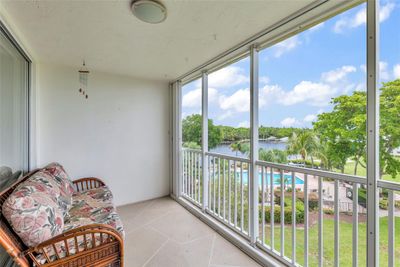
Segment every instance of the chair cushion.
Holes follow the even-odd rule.
[[[124,232],[122,223],[113,203],[113,197],[110,190],[106,185],[98,188],[92,189],[82,192],[75,192],[72,197],[72,206],[69,212],[69,217],[65,221],[63,233],[78,227],[93,224],[105,224],[115,228],[124,238]],[[74,255],[77,251],[83,251],[85,247],[90,248],[93,246],[92,241],[92,235],[86,235],[86,246],[85,241],[82,237],[78,237],[78,249],[73,239],[68,239],[69,255]],[[56,244],[57,251],[62,258],[66,255],[66,248],[64,243],[62,242]],[[54,250],[50,249],[46,251],[49,257],[52,261],[56,259]],[[42,253],[36,256],[38,261],[43,264],[47,262],[45,257]],[[95,239],[96,245],[100,244],[101,238],[99,234],[95,234]]]
[[[27,180],[19,185],[7,199],[4,203],[2,209],[4,215],[14,230],[25,244],[29,247],[39,244],[63,232],[64,227],[63,212],[57,200],[60,194],[60,190],[57,184],[47,172],[39,171]]]
[[[72,199],[76,202],[81,199],[88,199],[88,197],[98,202],[105,202],[109,204],[113,204],[113,196],[111,190],[106,186],[102,186],[100,187],[91,189],[86,191],[80,192],[76,192],[73,194]]]
[[[43,168],[42,167],[42,171],[44,171],[48,173],[52,176],[59,186],[60,190],[60,199],[58,200],[63,208],[63,211],[64,217],[68,215],[68,211],[71,207],[72,201],[72,196],[75,191],[73,184],[71,180],[66,172],[63,167],[63,166],[58,163],[54,162],[49,164]]]
[[[77,227],[95,223],[100,224],[106,224],[111,226],[121,233],[124,237],[124,232],[122,223],[114,205],[112,201],[112,195],[110,190],[105,186],[94,189],[88,190],[82,193],[75,193],[73,196],[72,207],[69,211],[69,218],[65,221],[64,232],[73,229]]]

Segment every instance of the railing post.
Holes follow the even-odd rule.
[[[379,72],[378,65],[378,47],[379,37],[378,33],[379,25],[378,11],[379,7],[379,1],[375,0],[368,0],[367,3],[367,202],[367,267],[379,266],[379,217],[378,215],[379,209],[378,205],[379,201],[379,195],[377,185],[377,181],[379,178],[380,169],[379,162],[379,94],[377,87],[378,76]]]
[[[202,207],[204,212],[208,207],[208,193],[209,195],[208,188],[209,190],[208,182],[209,184],[208,177],[208,161],[206,155],[207,150],[208,152],[208,75],[206,71],[203,71],[202,76],[202,167],[203,189],[203,200]]]
[[[258,160],[258,100],[259,96],[258,83],[258,49],[254,44],[250,49],[250,128],[251,132],[250,143],[250,174],[249,179],[250,201],[249,205],[250,209],[250,231],[251,243],[255,246],[258,236],[259,232],[258,219],[258,198],[259,180],[258,169],[256,165],[256,161]]]

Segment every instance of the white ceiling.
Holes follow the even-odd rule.
[[[171,80],[179,76],[221,53],[249,37],[311,3],[313,0],[266,0],[262,1],[248,0],[235,1],[231,0],[208,1],[204,0],[163,1],[168,11],[168,19],[161,24],[153,25],[144,23],[135,18],[130,11],[130,1],[61,1],[24,1],[8,1],[0,0],[7,14],[28,43],[37,61],[60,64],[79,67],[84,58],[89,69],[138,77],[154,79]]]

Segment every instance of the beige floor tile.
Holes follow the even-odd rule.
[[[214,242],[213,249],[211,259],[211,265],[222,266],[230,266],[251,267],[259,267],[260,265],[258,264],[239,249],[228,241],[222,237],[217,234]]]
[[[162,199],[152,200],[150,204],[143,209],[144,210],[139,211],[137,216],[133,216],[129,219],[126,220],[122,219],[126,233],[129,233],[145,225],[147,225],[154,221],[163,217],[169,213],[183,208],[180,205],[171,199],[169,198],[160,198]]]
[[[144,265],[151,257],[155,255],[162,245],[167,242],[168,238],[162,235],[158,232],[151,229],[147,227],[143,227],[131,233],[126,235],[125,242],[125,266],[130,267],[140,267]]]
[[[147,201],[143,202],[116,207],[118,208],[117,209],[118,213],[123,221],[126,221],[131,220],[142,212],[143,212],[145,208],[149,206],[152,202],[153,201]]]
[[[155,200],[119,207],[118,210],[125,228],[126,233],[125,244],[125,266],[130,267],[227,267],[258,267],[260,266],[232,244],[227,241],[172,199],[168,198],[161,198]]]
[[[181,210],[172,212],[148,225],[175,241],[183,243],[192,241],[199,238],[214,234],[213,230],[190,213],[185,210]]]
[[[157,253],[145,266],[148,267],[206,267],[208,266],[211,253],[211,249],[214,236],[210,235],[205,237],[194,240],[194,241],[182,244],[172,240],[168,241]]]

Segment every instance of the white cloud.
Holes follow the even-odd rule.
[[[217,115],[217,120],[221,121],[226,119],[227,118],[231,117],[233,115],[232,111],[228,110],[227,111],[219,113],[218,117]]]
[[[327,84],[320,83],[316,83],[309,81],[302,81],[294,87],[291,91],[285,91],[277,85],[267,85],[263,87],[260,91],[259,105],[261,109],[266,106],[271,102],[274,102],[285,106],[289,106],[301,103],[306,103],[307,105],[316,106],[322,107],[328,105],[332,97],[336,94],[336,90]]]
[[[355,86],[354,91],[366,91],[366,84],[365,82],[361,82],[359,83]]]
[[[336,33],[343,33],[346,29],[355,28],[365,24],[366,22],[366,8],[364,7],[358,11],[353,17],[344,17],[338,20],[335,24],[332,30]],[[395,4],[392,2],[390,2],[385,5],[381,6],[379,12],[379,20],[380,22],[384,22],[386,20],[390,17],[391,13],[395,7]]]
[[[239,67],[233,66],[229,66],[212,73],[208,76],[208,83],[209,87],[218,88],[222,88],[229,87],[242,84],[249,83],[249,77],[245,75],[245,73],[243,69]]]
[[[196,108],[200,107],[201,109],[201,101],[202,97],[201,88],[197,88],[185,94],[182,98],[182,106],[186,108]],[[215,102],[219,97],[218,91],[217,90],[213,88],[209,88],[208,91],[208,96],[209,102]]]
[[[284,54],[294,49],[299,45],[301,44],[301,40],[300,42],[298,35],[293,36],[279,43],[274,46],[276,50],[274,55],[278,58]]]
[[[305,102],[312,106],[325,106],[329,104],[330,100],[336,92],[336,90],[327,84],[323,83],[317,83],[309,81],[302,81],[294,87],[292,91],[286,92],[284,98],[279,99],[280,103],[287,106]]]
[[[250,109],[250,92],[248,88],[244,89],[240,89],[230,96],[226,96],[224,95],[220,96],[219,100],[220,108],[224,110],[232,110],[236,112],[248,112]]]
[[[298,121],[293,117],[288,117],[284,119],[280,122],[283,127],[290,127],[298,124]]]
[[[270,80],[268,76],[262,76],[258,78],[260,79],[259,80],[260,84],[268,84]]]
[[[396,79],[399,79],[400,77],[400,64],[396,64],[393,68],[393,74]]]
[[[317,119],[317,115],[313,114],[308,114],[310,115],[306,115],[303,120],[306,122],[312,122],[316,120]]]
[[[340,93],[346,93],[354,89],[356,85],[347,81],[346,76],[350,73],[357,71],[356,67],[347,65],[321,74],[321,82],[302,81],[293,87],[293,89],[289,91],[285,91],[284,89],[277,85],[266,84],[264,87],[260,88],[260,93],[259,104],[260,108],[267,106],[271,102],[273,102],[287,106],[303,103],[312,106],[323,107],[329,105],[332,98],[336,96]]]
[[[394,9],[395,8],[395,4],[392,2],[390,2],[385,5],[381,7],[380,6],[379,14],[379,18],[380,22],[382,22],[386,20],[390,17],[391,13]]]
[[[243,121],[239,123],[238,126],[239,127],[243,127],[247,128],[251,126],[250,125],[249,121]]]
[[[388,80],[392,78],[392,75],[389,69],[389,65],[388,63],[384,61],[380,61],[379,64],[379,73],[380,79],[384,80]],[[400,64],[398,64],[393,66],[393,78],[400,78]],[[365,73],[366,73],[366,65],[362,64],[364,65],[360,65],[360,69]]]
[[[277,85],[266,85],[260,89],[259,94],[259,107],[261,108],[267,106],[267,104],[271,102],[272,101],[276,101],[276,99],[279,99],[284,97],[285,93],[281,87]]]
[[[344,31],[343,28],[347,27],[347,23],[345,19],[341,19],[337,21],[336,20],[335,26],[334,24],[333,31],[336,33],[342,33]]]
[[[201,89],[199,88],[191,91],[190,91],[183,96],[182,99],[182,106],[186,108],[190,108],[201,107]]]
[[[380,79],[383,80],[388,80],[390,79],[390,75],[388,69],[388,63],[383,61],[380,61],[379,64],[379,71]]]
[[[322,73],[321,77],[322,81],[329,83],[334,83],[339,81],[345,78],[347,75],[348,74],[352,72],[356,72],[356,68],[355,67],[350,65],[347,65],[328,72]]]

